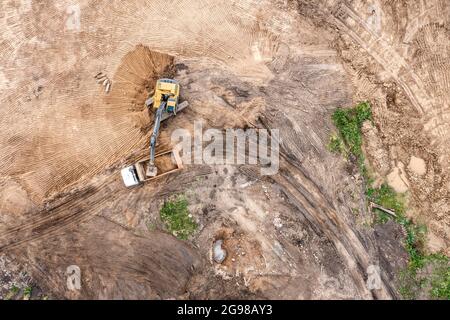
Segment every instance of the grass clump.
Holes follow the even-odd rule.
[[[414,264],[410,263],[408,267],[400,273],[400,281],[401,285],[400,290],[401,295],[406,299],[411,299],[422,298],[429,299],[429,298],[450,300],[450,265],[449,258],[441,254],[422,255],[422,266],[418,267]]]
[[[346,157],[351,153],[357,160],[361,173],[365,175],[367,171],[364,164],[364,156],[362,150],[362,138],[361,127],[365,120],[372,120],[372,114],[370,104],[367,102],[362,102],[353,108],[347,109],[339,108],[335,110],[332,116],[332,119],[339,132],[339,135],[331,138],[329,146],[330,150],[334,152],[340,152]]]
[[[438,298],[450,300],[450,273],[449,258],[443,255],[436,255],[432,257],[435,267],[431,276],[430,285],[431,283],[431,297]]]
[[[329,144],[327,146],[328,150],[331,152],[335,153],[344,154],[346,150],[343,142],[340,136],[336,134],[333,134],[330,138]]]
[[[426,232],[426,228],[423,226],[417,226],[409,219],[405,217],[406,208],[404,196],[397,193],[389,186],[387,184],[383,184],[378,188],[369,187],[366,192],[366,194],[369,200],[383,207],[394,211],[396,215],[395,220],[396,222],[404,227],[406,231],[406,239],[405,246],[410,258],[410,265],[412,265],[416,268],[422,268],[424,261],[424,255],[422,254],[420,249],[423,245]],[[374,208],[374,211],[377,215],[376,223],[384,223],[391,219],[391,216],[387,214],[378,208]]]
[[[31,286],[27,287],[26,287],[23,292],[23,299],[25,300],[29,300],[31,298],[32,292],[33,290]]]
[[[197,225],[190,214],[188,208],[188,202],[185,197],[180,196],[173,200],[166,201],[160,211],[160,215],[161,219],[164,223],[166,228],[173,234],[180,239],[187,240],[189,236],[193,234],[197,228]]]
[[[9,291],[5,296],[5,300],[10,300],[17,295],[20,290],[20,288],[15,285],[13,285],[9,290]]]

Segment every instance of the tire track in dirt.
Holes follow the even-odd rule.
[[[289,198],[299,209],[306,218],[315,228],[326,235],[328,239],[332,241],[336,249],[344,260],[349,270],[362,297],[368,298],[372,296],[365,283],[365,274],[367,269],[371,264],[372,259],[368,253],[368,249],[364,245],[346,221],[341,218],[332,208],[332,206],[323,195],[318,187],[304,173],[300,168],[290,161],[284,156],[280,163],[280,174],[272,178],[285,190]],[[390,285],[386,283],[382,283],[382,289],[372,292],[377,299],[391,299],[393,290]]]
[[[288,197],[310,223],[318,233],[323,233],[334,245],[336,249],[344,260],[357,287],[360,295],[365,298],[391,299],[396,295],[395,290],[389,282],[384,281],[379,290],[373,291],[368,290],[365,281],[367,268],[372,264],[378,264],[371,255],[373,249],[366,246],[374,246],[369,242],[362,242],[359,236],[355,233],[354,229],[345,218],[339,215],[334,208],[333,204],[328,200],[320,186],[316,184],[302,167],[295,154],[289,153],[281,146],[280,151],[280,156],[279,173],[269,178],[274,181],[284,190]],[[264,127],[270,128],[271,116],[261,118]],[[286,136],[282,138],[286,141]]]
[[[115,186],[116,193],[120,184],[116,175],[96,177],[97,182],[93,185],[88,185],[80,190],[74,189],[67,195],[62,195],[61,199],[56,200],[57,204],[53,204],[50,208],[45,208],[38,212],[28,214],[31,218],[28,222],[19,226],[5,229],[0,232],[0,252],[19,247],[30,242],[54,235],[60,232],[65,228],[76,225],[90,218],[98,213],[98,209],[110,198],[110,192],[114,191],[110,186]]]
[[[6,251],[23,246],[36,241],[63,233],[67,229],[76,226],[100,214],[106,203],[111,202],[111,194],[116,199],[121,197],[125,198],[130,192],[129,188],[124,187],[119,172],[121,168],[116,166],[106,172],[98,175],[89,181],[84,181],[68,191],[64,194],[59,194],[57,198],[49,201],[45,204],[40,211],[26,213],[31,218],[27,222],[18,226],[6,228],[0,231],[0,252]],[[160,196],[171,194],[176,191],[182,191],[182,186],[190,182],[196,177],[207,174],[212,170],[208,167],[200,167],[194,170],[182,172],[155,180],[151,183],[138,187],[142,189],[140,192],[145,192],[149,194],[157,194]],[[157,147],[165,150],[166,146],[162,145]],[[136,155],[131,162],[138,158],[140,157]]]
[[[348,6],[343,3],[339,3],[336,8],[331,9],[331,16],[336,24],[343,32],[347,34],[381,65],[403,89],[410,99],[417,112],[421,114],[429,112],[432,108],[431,98],[426,92],[420,78],[412,71],[402,57],[382,38],[374,34],[361,17]],[[402,68],[407,73],[401,75]]]

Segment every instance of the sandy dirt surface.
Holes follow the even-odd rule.
[[[364,204],[362,178],[339,157],[325,148],[333,128],[330,117],[333,110],[367,99],[373,104],[374,126],[364,127],[366,153],[376,173],[408,193],[410,217],[429,226],[428,250],[449,254],[450,170],[449,156],[450,79],[449,6],[446,1],[251,1],[170,1],[171,11],[167,12],[168,1],[6,1],[0,4],[0,144],[0,249],[6,270],[10,263],[12,273],[0,274],[3,298],[16,272],[17,282],[24,283],[18,271],[24,268],[36,286],[53,298],[137,298],[279,298],[304,299],[397,298],[396,273],[407,264],[407,256],[402,246],[402,232],[390,225],[370,227],[371,215]],[[182,96],[191,106],[162,125],[158,151],[169,149],[172,130],[182,127],[192,132],[195,120],[203,120],[204,128],[276,128],[280,130],[280,171],[267,178],[255,166],[191,165],[181,171],[131,190],[123,187],[119,169],[147,155],[153,117],[143,106],[157,79],[164,76],[174,77],[181,82]],[[164,201],[174,194],[185,194],[199,229],[190,241],[181,241],[165,232],[158,212]],[[78,265],[82,273],[81,291],[69,291],[66,285],[66,269],[70,265]],[[380,289],[370,291],[365,284],[369,265],[381,266],[382,284]],[[214,240],[222,239],[228,255],[223,264],[215,264],[210,256]],[[113,83],[109,95],[93,76],[103,71]]]

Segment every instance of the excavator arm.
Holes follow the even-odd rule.
[[[146,174],[149,178],[150,177],[156,176],[157,172],[157,168],[154,164],[155,156],[155,152],[156,144],[159,133],[160,125],[163,114],[164,113],[167,102],[165,101],[161,101],[161,103],[156,112],[153,130],[150,140],[150,158],[149,163],[147,167]]]

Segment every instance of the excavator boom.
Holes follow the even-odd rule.
[[[149,164],[147,167],[146,174],[148,177],[152,177],[157,175],[157,169],[155,165],[154,166],[155,157],[155,153],[156,143],[159,133],[160,125],[163,113],[165,111],[166,105],[166,101],[162,101],[159,107],[156,112],[154,125],[153,130],[153,132],[150,139],[150,157]]]

